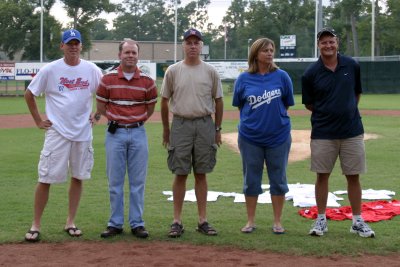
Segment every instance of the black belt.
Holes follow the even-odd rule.
[[[142,121],[138,122],[136,122],[131,124],[121,125],[123,124],[118,124],[117,128],[136,128],[141,126],[145,123]]]

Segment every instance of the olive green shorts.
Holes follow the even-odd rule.
[[[211,116],[207,116],[193,119],[188,119],[177,116],[174,116],[172,122],[170,134],[170,143],[168,149],[168,167],[175,175],[186,175],[190,173],[192,168],[194,172],[199,174],[210,173],[213,169],[216,163],[216,158],[217,146],[215,142],[215,125]]]

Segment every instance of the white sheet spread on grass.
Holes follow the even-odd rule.
[[[293,200],[293,206],[302,207],[309,207],[316,206],[315,193],[314,189],[316,185],[312,184],[302,184],[299,183],[295,184],[288,184],[289,192],[285,196],[286,200]],[[234,197],[234,203],[245,203],[245,197],[243,193],[229,192],[208,191],[207,197],[207,201],[214,202],[220,197]],[[380,190],[369,189],[365,190],[362,190],[362,199],[372,200],[385,199],[391,199],[395,194],[395,192],[386,190]],[[339,190],[334,192],[329,192],[327,206],[330,207],[339,207],[342,205],[337,202],[344,199],[336,195],[347,194],[347,190]],[[268,204],[272,203],[270,193],[269,191],[266,191],[258,196],[258,203],[263,204]],[[196,198],[194,189],[186,191],[184,201],[191,202],[196,202]],[[166,200],[173,201],[172,191],[163,191],[162,193],[167,196],[171,196]],[[269,184],[263,184],[262,187],[265,191],[269,189]]]
[[[390,199],[395,195],[395,191],[383,190],[365,189],[367,190],[362,190],[362,199],[369,200],[383,200]],[[332,193],[339,195],[347,194],[347,191],[345,190],[339,190]]]

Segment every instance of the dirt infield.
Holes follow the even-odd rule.
[[[0,115],[0,129],[15,128],[22,128],[35,127],[35,125],[30,114],[23,114],[21,115]],[[361,115],[389,116],[400,116],[400,110],[361,110]],[[239,111],[224,111],[224,119],[229,120],[239,119]],[[310,112],[306,110],[289,110],[289,116],[309,116]],[[161,122],[161,117],[160,112],[155,112],[149,121],[152,122]],[[104,116],[99,123],[106,123]]]
[[[400,266],[400,255],[394,254],[387,256],[364,255],[356,257],[333,255],[329,257],[313,257],[289,256],[277,253],[248,251],[227,247],[205,246],[199,246],[174,242],[138,241],[132,238],[132,242],[118,242],[74,241],[62,243],[50,243],[40,242],[36,244],[29,244],[25,243],[0,245],[0,266],[158,266],[177,266],[188,267],[205,266],[209,267],[226,266],[274,266],[278,267],[285,266],[323,266],[327,267],[336,266]],[[0,115],[0,128],[20,128],[35,127],[31,115]],[[400,111],[361,111],[365,115],[400,116]],[[236,110],[224,113],[224,119],[237,119],[239,114]],[[308,140],[309,132],[295,135],[300,148],[304,138]],[[291,115],[298,116],[309,115],[309,111],[290,111]],[[152,117],[150,121],[160,121],[160,115],[157,111]],[[235,136],[231,137],[231,142],[235,143]],[[227,136],[224,142],[228,143],[229,139]],[[104,117],[100,123],[105,124]]]
[[[187,267],[205,266],[210,267],[220,267],[230,266],[234,267],[249,266],[262,266],[287,267],[302,266],[312,267],[320,266],[329,267],[338,266],[342,267],[351,266],[399,266],[400,255],[393,255],[389,257],[366,255],[355,257],[346,257],[338,255],[333,255],[329,257],[311,257],[291,256],[275,253],[248,251],[225,247],[205,246],[200,246],[170,242],[135,242],[82,242],[72,241],[63,243],[14,244],[6,245],[0,245],[0,266],[77,266],[143,266],[166,267],[170,266]]]

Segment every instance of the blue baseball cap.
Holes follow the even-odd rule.
[[[69,29],[69,30],[64,31],[62,37],[62,43],[66,44],[72,40],[76,40],[82,43],[81,36],[80,32],[77,30],[73,29]]]
[[[193,28],[192,28],[188,30],[184,33],[184,40],[185,40],[191,36],[195,36],[202,41],[203,39],[202,34],[197,30]]]

